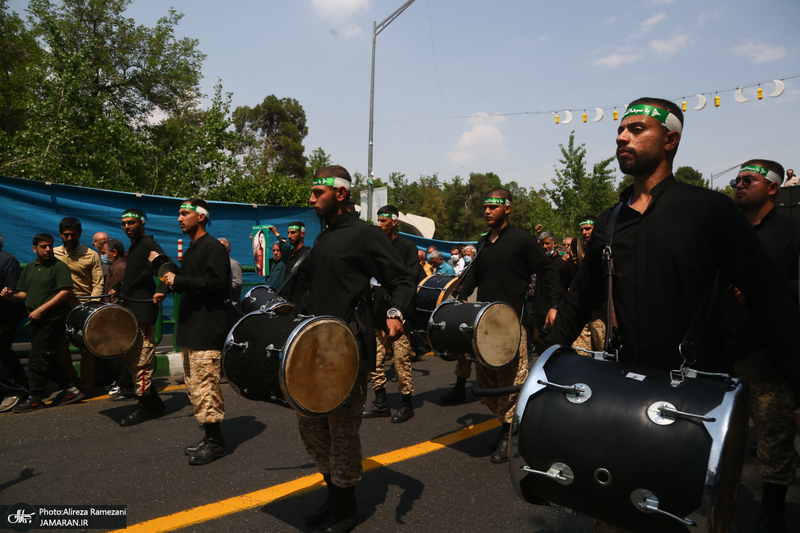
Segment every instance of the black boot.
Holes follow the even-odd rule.
[[[334,494],[332,481],[330,475],[324,475],[327,491],[326,500],[322,505],[313,512],[306,516],[306,525],[310,527],[316,527],[322,525],[327,519],[333,507]]]
[[[461,377],[457,377],[456,385],[446,394],[440,397],[440,405],[452,405],[464,403],[466,398],[465,390],[466,378]]]
[[[757,527],[757,533],[785,533],[785,502],[788,486],[764,482],[762,492],[762,498]]]
[[[508,461],[508,445],[510,428],[510,424],[506,423],[503,423],[500,435],[499,441],[491,457],[491,463],[504,463]]]
[[[197,452],[189,453],[189,464],[194,465],[203,465],[211,462],[226,455],[226,451],[224,442],[221,431],[220,423],[205,423],[204,427],[206,434],[205,439],[199,444]]]
[[[393,423],[401,423],[407,421],[414,416],[414,410],[413,410],[411,394],[403,394],[403,401],[401,409],[399,410],[392,416],[391,421]]]
[[[146,406],[146,402],[143,397],[139,397],[137,407],[128,415],[119,421],[119,426],[126,427],[136,425],[142,423],[151,419],[152,417]]]
[[[376,397],[370,409],[366,410],[362,414],[362,418],[391,417],[391,412],[388,403],[387,394],[385,388],[382,388],[375,390]]]
[[[156,417],[162,415],[166,409],[164,404],[155,388],[151,387],[147,395],[143,397],[144,406],[152,417]]]
[[[348,533],[355,528],[355,514],[357,510],[357,504],[355,496],[355,487],[344,488],[331,484],[333,492],[333,501],[330,513],[327,519],[314,533]]]

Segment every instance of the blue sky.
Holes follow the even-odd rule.
[[[377,37],[373,173],[378,177],[401,171],[411,180],[435,173],[445,180],[475,172],[494,172],[504,180],[538,188],[552,180],[560,149],[575,129],[577,142],[586,144],[589,164],[614,155],[617,123],[611,117],[614,105],[621,113],[628,102],[641,95],[687,101],[689,109],[675,166],[691,165],[707,177],[752,157],[775,159],[788,167],[800,168],[797,119],[800,115],[800,76],[800,31],[800,3],[795,0],[709,0],[705,1],[667,0],[576,2],[445,0],[417,0]],[[229,0],[135,0],[126,13],[138,22],[151,26],[171,6],[185,15],[176,33],[200,39],[199,49],[208,55],[203,67],[203,91],[209,95],[219,77],[226,92],[233,92],[233,106],[258,104],[269,94],[297,99],[307,112],[309,134],[305,141],[306,153],[319,146],[352,172],[367,170],[372,21],[382,21],[403,4],[403,0]],[[758,102],[755,87],[745,87],[743,95],[751,100],[743,104],[735,102],[733,89],[761,82],[765,98]],[[573,112],[573,123],[556,125],[551,110],[565,118],[565,109]],[[770,99],[775,79],[785,78],[785,93]],[[692,110],[698,103],[697,93],[705,93],[709,102],[702,111]],[[11,9],[23,13],[27,1],[11,0]],[[606,108],[604,120],[594,123],[596,107]],[[718,90],[722,105],[715,109],[713,99]],[[589,119],[585,125],[580,118],[585,109]]]

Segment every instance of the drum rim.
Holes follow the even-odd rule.
[[[278,301],[270,301],[265,309],[258,309],[246,314],[238,319],[226,336],[222,351],[223,363],[224,365],[224,356],[229,348],[232,344],[231,341],[234,331],[239,325],[243,321],[252,315],[259,314],[264,314],[270,311],[273,306],[280,304],[287,304],[295,307],[293,303],[283,300]]]
[[[487,310],[497,305],[507,307],[516,317],[516,312],[512,306],[505,302],[499,301],[485,303],[475,318],[475,327],[473,328],[472,341],[472,345],[476,358],[478,358],[481,363],[490,368],[495,369],[499,369],[510,365],[518,354],[519,348],[519,344],[521,340],[521,332],[519,327],[517,329],[517,342],[516,340],[517,349],[514,355],[504,364],[496,366],[489,363],[481,356],[477,344],[477,337],[478,325],[483,317]],[[517,317],[517,325],[519,326],[519,317]]]
[[[137,332],[136,334],[138,337],[138,321],[135,315],[131,310],[124,306],[119,304],[109,302],[109,303],[91,301],[83,303],[72,310],[70,314],[76,309],[85,305],[93,303],[99,304],[86,318],[81,331],[84,333],[92,321],[93,317],[102,309],[108,307],[113,307],[123,309],[133,320]],[[104,359],[111,359],[122,356],[130,350],[136,343],[136,336],[127,348],[117,354],[109,356],[97,353],[87,344],[85,333],[83,336],[85,349],[95,356]]]
[[[247,298],[249,298],[252,291],[259,288],[265,288],[277,294],[278,290],[271,286],[264,284],[262,285],[258,285],[251,287],[246,291],[242,297],[242,299]]]
[[[286,385],[286,367],[287,361],[286,352],[300,333],[306,326],[322,320],[331,320],[340,324],[349,332],[353,339],[356,349],[356,357],[359,358],[358,348],[359,346],[358,339],[348,324],[340,318],[330,315],[321,315],[315,316],[299,315],[304,318],[292,331],[281,349],[280,355],[279,374],[279,383],[285,398],[292,408],[302,415],[309,418],[320,418],[328,416],[338,410],[345,404],[351,393],[349,393],[340,404],[331,410],[323,413],[310,411],[306,408],[298,403],[290,393]],[[359,371],[357,367],[352,384],[350,386],[351,392],[358,379]]]

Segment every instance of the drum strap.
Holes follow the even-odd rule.
[[[604,351],[611,353],[617,354],[619,346],[612,347],[612,340],[617,337],[618,325],[614,308],[613,295],[613,277],[614,273],[613,254],[611,246],[613,237],[613,232],[616,219],[623,204],[619,202],[611,212],[609,216],[606,231],[606,244],[602,252],[603,262],[603,270],[606,278],[607,314],[607,321],[606,334],[604,346]]]
[[[683,359],[682,368],[696,362],[696,342],[699,338],[707,324],[709,318],[716,298],[720,274],[719,270],[717,270],[712,281],[705,294],[690,325],[684,338],[679,346],[679,351]]]

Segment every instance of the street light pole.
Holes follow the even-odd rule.
[[[367,179],[368,185],[368,198],[367,219],[373,220],[372,206],[373,190],[372,178],[374,178],[373,167],[373,128],[374,106],[375,55],[377,35],[384,29],[416,0],[409,0],[378,25],[375,20],[373,22],[372,45],[371,78],[370,95],[369,126],[368,157]]]

